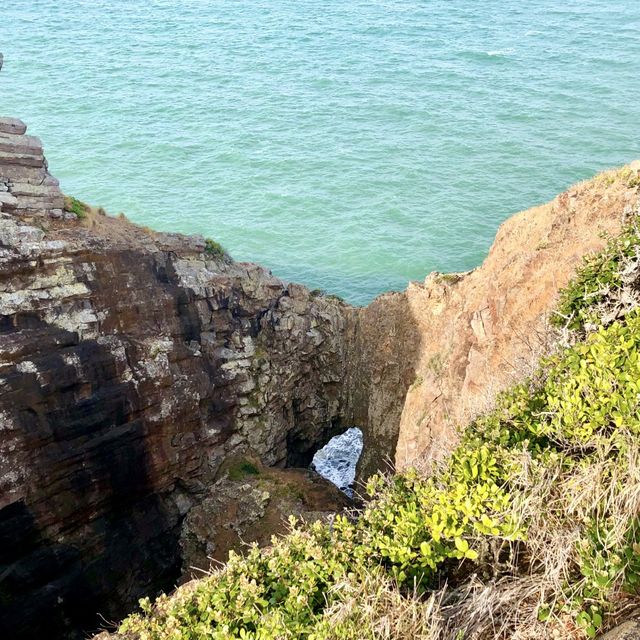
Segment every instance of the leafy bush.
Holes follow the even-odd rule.
[[[228,471],[229,478],[234,481],[241,480],[246,477],[259,475],[259,469],[251,462],[247,460],[242,460],[230,467]]]
[[[336,301],[337,302],[345,303],[345,299],[336,294],[329,293],[322,289],[314,289],[309,292],[312,297],[323,297],[327,299]]]

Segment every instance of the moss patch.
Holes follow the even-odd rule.
[[[64,210],[74,214],[80,219],[86,218],[88,214],[91,210],[90,206],[76,198],[71,196],[64,196]]]
[[[258,476],[260,473],[256,465],[247,460],[241,460],[229,467],[228,472],[229,478],[234,481],[238,481],[250,476]]]

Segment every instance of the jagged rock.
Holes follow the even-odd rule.
[[[484,263],[472,272],[450,276],[433,274],[422,283],[412,284],[403,294],[394,294],[396,309],[384,300],[374,302],[364,313],[372,319],[385,315],[381,321],[399,336],[389,344],[389,358],[413,358],[414,379],[401,403],[395,459],[397,467],[420,464],[449,451],[456,441],[457,427],[466,424],[478,414],[491,408],[499,392],[529,376],[537,366],[540,356],[547,353],[554,343],[555,335],[548,325],[549,314],[556,304],[558,290],[566,285],[585,254],[602,250],[609,237],[616,234],[625,220],[625,212],[637,211],[638,189],[629,186],[624,171],[612,171],[607,175],[579,184],[549,203],[518,214],[504,222]],[[365,435],[365,456],[371,456],[371,447],[367,448],[367,438],[389,427],[377,426],[370,419]],[[384,372],[383,363],[374,352],[368,366],[378,361],[378,369]],[[410,330],[416,338],[409,341],[402,339]]]
[[[226,561],[230,550],[240,548],[245,544],[256,542],[261,545],[268,544],[272,535],[286,532],[288,516],[292,515],[310,522],[329,519],[337,512],[350,505],[350,501],[333,485],[309,470],[268,468],[261,464],[259,460],[240,457],[226,460],[217,480],[208,487],[203,498],[189,508],[182,525],[180,540],[183,564],[183,579],[201,576],[203,572],[209,570],[213,561]]]
[[[18,205],[18,200],[12,193],[6,192],[0,192],[0,206],[4,206],[7,208],[14,208]]]

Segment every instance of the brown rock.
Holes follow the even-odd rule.
[[[27,128],[24,122],[16,118],[4,117],[0,117],[0,133],[5,134],[9,134],[20,135],[25,134]]]
[[[42,143],[39,138],[32,136],[24,135],[4,134],[0,133],[0,152],[12,154],[26,154],[40,156],[42,155]]]
[[[435,274],[401,294],[404,322],[412,325],[419,338],[410,345],[397,340],[395,349],[415,361],[416,382],[409,389],[403,404],[395,460],[399,467],[420,463],[449,449],[455,440],[456,427],[464,425],[477,414],[491,407],[497,393],[530,374],[553,339],[547,323],[549,312],[555,305],[558,290],[566,284],[584,255],[602,249],[608,236],[619,231],[625,214],[638,208],[638,190],[628,188],[618,172],[610,172],[608,179],[598,178],[571,188],[572,204],[562,195],[550,203],[513,216],[501,226],[487,258],[477,270],[451,278]]]
[[[333,485],[308,469],[281,469],[264,467],[257,458],[241,457],[228,458],[219,474],[219,478],[207,488],[206,496],[190,509],[183,523],[180,541],[183,565],[183,580],[200,576],[211,568],[212,563],[226,561],[230,550],[236,550],[254,542],[262,546],[268,545],[273,535],[286,533],[288,526],[288,517],[292,515],[305,521],[328,520],[338,511],[350,506],[350,500]]]
[[[39,168],[43,166],[44,162],[44,158],[41,154],[33,153],[35,154],[27,153],[14,153],[10,151],[0,151],[0,167],[12,166],[31,167]],[[7,170],[7,175],[11,175],[8,172]]]

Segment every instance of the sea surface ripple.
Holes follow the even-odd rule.
[[[51,169],[68,193],[155,228],[202,234],[218,239],[237,259],[259,261],[282,277],[335,293],[361,305],[384,290],[404,288],[409,280],[423,278],[430,270],[457,271],[475,267],[485,256],[499,224],[512,213],[546,200],[576,181],[640,156],[640,3],[629,0],[541,0],[537,2],[450,0],[324,0],[12,0],[1,7],[0,47],[7,61],[0,77],[0,113],[22,117],[44,141]]]

